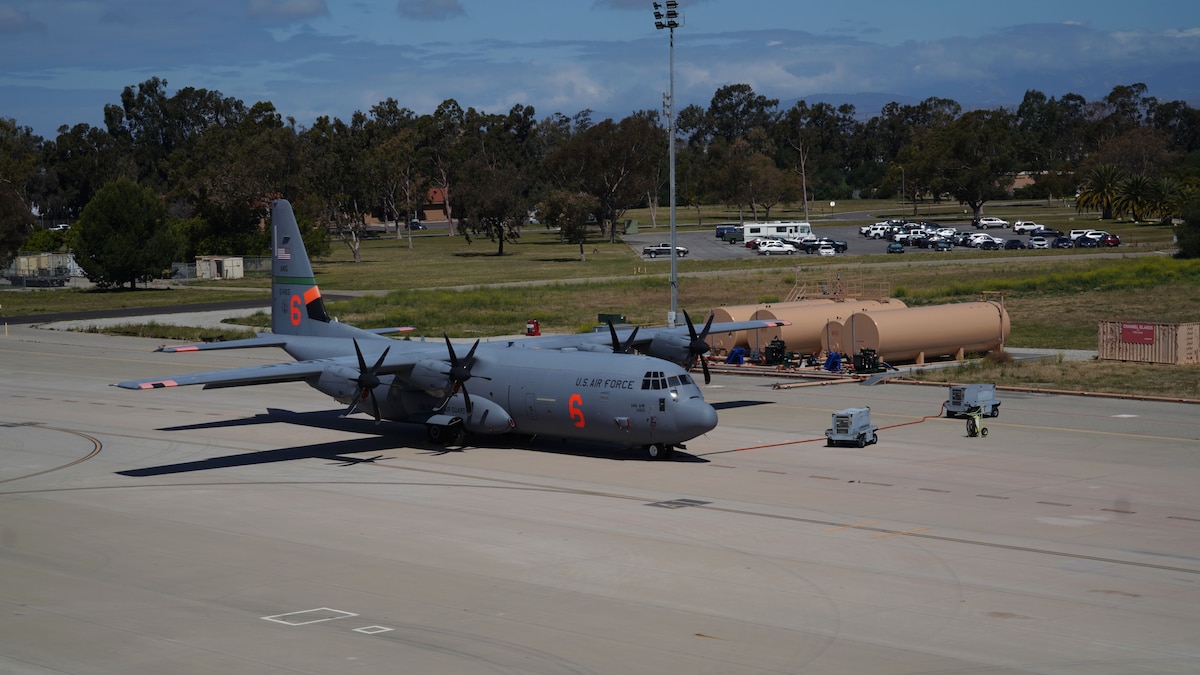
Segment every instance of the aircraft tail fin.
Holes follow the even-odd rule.
[[[330,335],[329,328],[334,325],[327,312],[310,263],[292,207],[287,200],[280,199],[274,203],[272,213],[273,236],[272,259],[272,313],[271,324],[272,332],[278,335]]]

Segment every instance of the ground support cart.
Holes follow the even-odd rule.
[[[848,408],[837,412],[832,415],[832,428],[825,430],[828,446],[841,445],[851,445],[861,448],[878,441],[877,433],[878,427],[870,425],[870,407],[861,407],[859,408]]]

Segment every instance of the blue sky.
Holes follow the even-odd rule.
[[[593,109],[595,119],[623,117],[636,110],[660,108],[668,83],[668,34],[654,29],[650,0],[5,0],[0,0],[0,114],[51,138],[62,124],[102,124],[103,105],[118,102],[121,89],[155,76],[167,79],[169,92],[186,86],[218,90],[248,103],[269,99],[281,114],[306,127],[320,114],[343,118],[389,97],[423,115],[448,98],[489,113],[504,113],[516,104],[533,105],[538,118]],[[707,106],[714,92],[723,85],[742,83],[788,107],[797,99],[855,102],[861,117],[873,116],[886,101],[915,102],[933,95],[953,99],[967,107],[1017,105],[1028,88],[1056,97],[1071,92],[1096,101],[1117,85],[1144,82],[1153,96],[1200,105],[1200,4],[1192,0],[1103,3],[1092,0],[922,1],[868,0],[815,3],[792,0],[680,0],[687,24],[674,32],[677,104]]]

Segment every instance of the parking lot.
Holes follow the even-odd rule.
[[[687,258],[693,259],[714,260],[741,258],[758,258],[757,252],[741,243],[731,244],[715,237],[715,223],[712,227],[701,229],[690,228],[677,230],[677,245],[688,248]],[[888,240],[866,238],[860,235],[858,224],[813,223],[814,235],[844,241],[848,244],[847,253],[838,253],[836,257],[878,254],[885,254]],[[625,235],[623,240],[640,254],[643,246],[670,241],[669,227],[664,224],[654,229],[644,228],[638,233]],[[906,254],[931,255],[944,256],[948,253],[937,253],[929,249],[906,247]],[[1003,238],[1025,238],[1006,230],[1004,234],[992,232]],[[970,229],[970,224],[963,224],[958,229]],[[810,257],[802,251],[795,256]],[[664,256],[655,259],[665,261],[670,259]],[[958,251],[974,249],[955,247]]]

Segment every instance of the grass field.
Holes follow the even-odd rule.
[[[1105,222],[1098,227],[1122,235],[1126,257],[1098,259],[1088,251],[1022,252],[1018,263],[1011,252],[964,252],[934,265],[908,260],[897,262],[884,255],[812,260],[797,268],[790,259],[680,260],[679,304],[699,322],[715,306],[782,301],[800,279],[840,273],[855,274],[913,305],[976,300],[984,290],[1000,292],[1011,319],[1010,346],[1055,349],[1096,349],[1098,321],[1200,322],[1200,261],[1178,261],[1164,254],[1136,255],[1166,249],[1172,240],[1170,227]],[[348,249],[335,241],[331,257],[313,262],[315,273],[324,291],[389,289],[393,292],[330,304],[330,311],[342,321],[365,327],[413,325],[420,335],[468,337],[520,333],[528,319],[538,319],[545,330],[556,332],[591,331],[599,313],[623,314],[634,325],[663,325],[671,291],[665,274],[645,275],[645,262],[624,243],[588,242],[583,261],[577,245],[561,243],[556,235],[536,226],[526,228],[518,244],[506,244],[504,256],[497,256],[494,242],[433,235],[405,239],[383,238],[363,242],[361,264],[353,263]],[[1068,361],[1033,370],[1021,364],[990,363],[928,375],[1001,383],[1031,382],[1064,388],[1200,398],[1198,368],[1166,368]],[[109,292],[69,290],[0,293],[4,315],[192,303],[245,298],[247,293],[267,293],[269,278],[206,283],[205,287]],[[1061,204],[990,204],[986,212],[1013,220],[1033,220],[1063,230],[1097,225]],[[846,207],[867,212],[861,219],[837,222],[847,226],[912,213],[893,202],[857,202]],[[678,210],[679,226],[710,228],[715,221],[738,220],[736,212],[707,209],[699,225],[694,211]],[[959,224],[969,221],[957,206],[922,207],[920,218]],[[180,340],[200,340],[166,327],[132,327],[124,332]],[[645,233],[651,225],[649,211],[627,213]],[[804,218],[794,207],[771,212],[771,219]],[[819,235],[824,215],[810,208],[810,217]],[[666,233],[666,209],[659,209],[660,228]],[[265,314],[250,322],[266,326]]]

